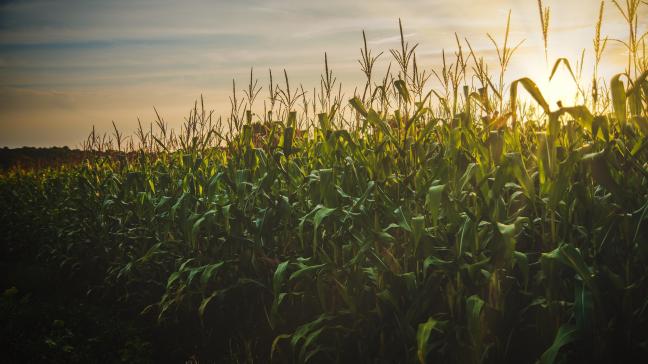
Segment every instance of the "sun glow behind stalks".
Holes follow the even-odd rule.
[[[594,66],[593,55],[587,49],[584,54],[573,46],[580,40],[566,39],[561,40],[555,39],[553,43],[549,43],[548,52],[549,56],[546,60],[541,49],[527,49],[514,57],[511,72],[508,78],[509,85],[514,80],[523,77],[528,77],[536,84],[552,110],[557,109],[559,101],[563,106],[569,106],[589,104],[591,100],[592,81]],[[603,62],[598,69],[599,86],[607,84],[612,76],[619,72],[617,56],[605,54]],[[533,103],[532,99],[525,91],[519,95],[523,99]],[[563,59],[560,64],[555,66],[559,59]]]
[[[582,97],[579,93],[578,86],[570,73],[562,64],[550,80],[551,68],[552,65],[545,67],[539,65],[533,69],[544,70],[539,72],[531,72],[530,78],[536,83],[552,110],[558,107],[559,102],[566,106],[575,104],[583,101]]]

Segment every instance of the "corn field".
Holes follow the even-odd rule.
[[[162,116],[126,137],[117,127],[104,135],[93,130],[84,145],[88,156],[81,162],[34,169],[10,168],[0,176],[3,263],[6,274],[2,304],[3,337],[15,348],[5,356],[14,361],[99,362],[420,363],[530,363],[643,361],[648,356],[648,60],[636,27],[639,2],[630,0],[609,11],[623,11],[629,23],[628,66],[610,79],[581,80],[568,60],[558,59],[553,70],[567,68],[578,86],[575,105],[549,105],[535,81],[525,77],[506,84],[505,72],[516,50],[507,25],[503,43],[492,38],[500,62],[491,69],[467,41],[457,38],[457,48],[437,70],[423,70],[416,62],[416,46],[404,40],[387,54],[372,53],[365,38],[359,62],[367,81],[346,97],[326,59],[319,89],[307,90],[290,82],[287,72],[270,77],[268,88],[261,88],[251,70],[248,87],[240,91],[234,83],[230,116],[220,119],[198,101],[179,130],[172,130]],[[71,316],[119,325],[112,334],[88,337],[72,326],[75,318],[49,317],[25,327],[28,308],[58,305]],[[48,296],[29,295],[21,284],[25,274],[37,275]],[[607,43],[600,34],[603,5],[594,41],[597,68]],[[380,57],[392,57],[387,73],[377,76],[374,66]],[[549,11],[540,6],[545,43]],[[30,340],[25,330],[47,337]]]

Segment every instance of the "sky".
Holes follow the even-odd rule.
[[[502,40],[509,9],[511,13],[511,42],[524,41],[511,65],[509,77],[531,76],[553,97],[571,86],[559,82],[549,83],[536,0],[461,0],[353,1],[345,0],[309,1],[249,0],[230,1],[70,0],[0,1],[0,146],[79,146],[94,125],[99,132],[110,132],[113,120],[123,132],[130,133],[136,129],[138,117],[147,124],[155,119],[154,106],[170,125],[177,127],[187,115],[195,99],[204,95],[206,107],[223,116],[228,114],[233,77],[241,88],[245,87],[251,67],[262,85],[267,82],[269,68],[276,76],[286,69],[292,82],[310,90],[319,83],[326,51],[330,66],[343,85],[362,85],[363,76],[357,62],[362,44],[362,30],[366,31],[369,45],[376,53],[384,51],[380,64],[383,68],[389,61],[389,49],[398,47],[398,18],[402,19],[406,41],[419,44],[417,58],[421,68],[439,67],[442,48],[452,53],[456,48],[454,34],[469,40],[474,48],[488,60],[495,62],[495,55],[486,34]],[[574,60],[584,47],[590,51],[600,0],[543,0],[551,9],[549,64],[559,56]],[[607,0],[603,34],[613,38],[626,38],[626,28],[611,1]],[[603,72],[609,75],[623,71],[624,51],[615,43],[611,43],[605,55]],[[639,23],[644,28],[648,6],[642,6]]]

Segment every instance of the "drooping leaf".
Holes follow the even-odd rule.
[[[406,103],[410,103],[410,95],[405,82],[404,80],[396,80],[395,82],[394,80],[394,85],[398,92],[400,96]]]
[[[468,333],[473,346],[477,349],[481,351],[484,329],[483,331],[482,312],[485,303],[478,295],[472,295],[466,299],[466,311],[468,327]]]
[[[416,216],[411,218],[411,226],[415,244],[414,249],[415,253],[417,251],[422,237],[425,230],[425,220],[424,216]]]
[[[557,357],[561,348],[570,343],[574,341],[578,338],[578,332],[577,328],[573,326],[568,324],[563,324],[559,329],[556,335],[552,344],[542,355],[540,359],[540,364],[553,364]]]
[[[544,97],[539,89],[535,83],[530,79],[525,77],[512,82],[510,88],[510,94],[511,110],[513,117],[513,122],[516,121],[518,85],[522,85],[525,89],[531,96],[541,107],[546,114],[550,114],[550,108]]]
[[[433,223],[436,226],[440,212],[440,205],[442,197],[443,192],[445,188],[444,184],[436,185],[430,186],[426,195],[426,206],[428,211],[432,217]]]
[[[429,339],[432,332],[437,325],[437,321],[430,317],[425,323],[419,324],[416,337],[417,343],[417,354],[419,361],[419,363],[424,364],[427,362],[426,357],[430,349],[428,345],[429,345]]]
[[[627,97],[625,87],[623,83],[619,78],[624,74],[617,74],[611,79],[610,84],[610,90],[615,117],[620,124],[623,125],[627,122],[627,116],[626,101]]]
[[[353,97],[353,98],[349,100],[349,102],[358,113],[364,117],[367,117],[368,113],[365,107],[360,99],[356,96]]]

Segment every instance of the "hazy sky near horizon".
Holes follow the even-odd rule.
[[[382,67],[389,61],[389,49],[398,46],[398,18],[402,18],[407,41],[420,44],[417,53],[418,64],[426,68],[439,66],[441,50],[455,51],[454,33],[469,39],[480,54],[493,61],[494,54],[486,33],[500,40],[503,36],[508,11],[512,10],[511,37],[513,42],[525,40],[511,67],[510,77],[528,76],[542,78],[547,76],[536,0],[520,0],[296,1],[260,0],[221,1],[77,0],[0,1],[0,146],[78,146],[94,125],[101,131],[110,131],[112,119],[127,134],[135,130],[138,116],[146,124],[154,119],[153,105],[173,127],[180,124],[198,96],[204,95],[207,107],[224,116],[228,114],[232,77],[240,88],[245,87],[251,66],[262,85],[266,85],[269,67],[278,76],[285,67],[292,82],[311,89],[318,84],[325,51],[339,80],[347,86],[361,84],[362,74],[358,65],[363,28],[374,52],[384,51],[381,62]],[[574,60],[584,47],[589,58],[599,4],[599,0],[544,0],[545,5],[551,6],[550,63],[560,56]],[[613,38],[626,38],[626,30],[619,13],[607,0],[603,33]],[[606,72],[622,71],[623,50],[611,43],[606,54]],[[644,29],[648,6],[642,6],[639,23]]]

